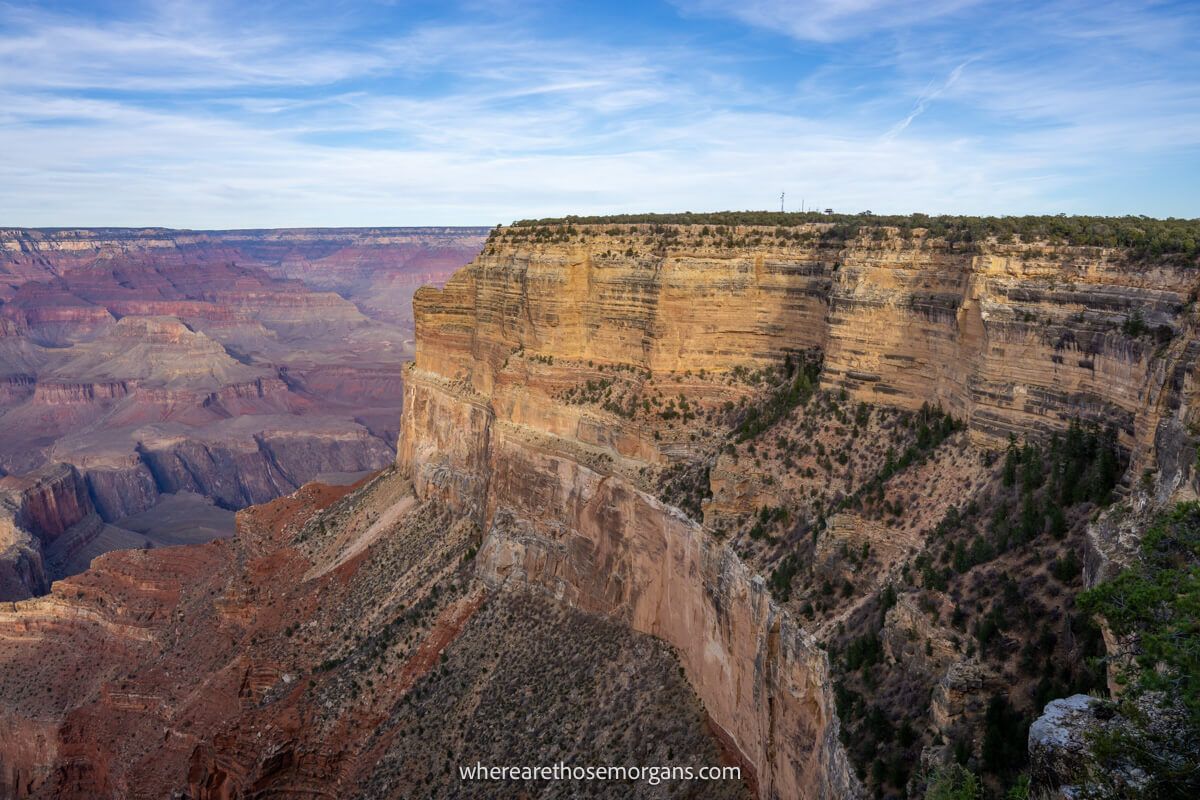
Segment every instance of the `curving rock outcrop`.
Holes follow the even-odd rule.
[[[638,477],[645,465],[668,461],[649,428],[561,401],[561,388],[597,372],[596,362],[650,374],[743,368],[782,360],[786,352],[821,345],[825,280],[814,266],[757,258],[691,257],[605,260],[578,248],[491,249],[439,290],[422,289],[416,296],[417,359],[406,375],[406,397],[398,459],[422,497],[435,497],[477,518],[486,534],[478,557],[480,574],[495,584],[535,585],[580,608],[607,615],[671,643],[712,719],[751,771],[763,797],[853,797],[862,791],[839,744],[827,658],[824,653],[733,552],[680,512],[651,497]],[[717,304],[718,296],[734,308],[726,315]]]
[[[22,798],[140,798],[189,797],[205,800],[262,795],[289,797],[487,798],[520,794],[521,782],[462,781],[455,766],[514,762],[518,756],[549,762],[717,765],[727,758],[669,647],[620,624],[555,603],[543,593],[490,588],[472,575],[475,527],[436,502],[420,503],[397,471],[391,468],[352,488],[310,484],[291,495],[240,513],[235,540],[105,554],[84,573],[56,582],[50,595],[0,606],[0,796]],[[570,784],[572,797],[661,796],[665,784],[582,782]],[[672,782],[685,794],[736,800],[748,796],[742,780]]]
[[[6,476],[0,480],[0,491],[13,502],[18,522],[38,534],[44,541],[51,542],[94,510],[85,485],[76,469],[67,463],[51,464],[27,476]]]
[[[608,616],[671,643],[713,722],[748,764],[764,797],[854,797],[860,790],[838,740],[830,673],[825,654],[795,620],[773,601],[762,578],[754,576],[729,547],[720,544],[693,522],[619,478],[587,468],[549,441],[531,443],[526,432],[506,429],[494,434],[487,534],[478,557],[481,576],[499,585],[511,581],[537,586],[579,608]]]
[[[1030,758],[1030,796],[1052,800],[1070,800],[1074,798],[1124,798],[1157,796],[1161,789],[1163,775],[1149,773],[1149,764],[1157,762],[1160,767],[1175,768],[1179,783],[1172,788],[1186,793],[1188,760],[1194,763],[1196,741],[1194,725],[1189,725],[1187,709],[1169,704],[1160,693],[1139,698],[1127,709],[1087,695],[1075,695],[1050,702],[1030,727],[1028,738]]]
[[[18,599],[46,592],[50,584],[40,545],[31,534],[17,523],[10,509],[4,507],[0,512],[0,600]]]
[[[533,584],[578,607],[611,616],[672,643],[711,715],[756,774],[761,796],[836,797],[861,791],[839,744],[826,655],[733,552],[685,514],[655,498],[653,476],[709,447],[705,429],[686,422],[744,403],[756,376],[801,353],[822,352],[821,387],[872,403],[910,410],[937,404],[964,421],[976,443],[997,448],[1009,437],[1063,430],[1075,418],[1113,426],[1137,468],[1158,463],[1153,433],[1171,420],[1179,398],[1177,374],[1194,370],[1194,324],[1187,304],[1197,281],[1188,267],[1133,262],[1120,250],[997,240],[968,246],[887,229],[831,240],[819,224],[792,230],[740,227],[714,234],[707,226],[554,224],[496,229],[480,257],[439,288],[415,294],[416,362],[405,374],[405,409],[397,458],[421,497],[436,498],[472,516],[484,531],[478,569],[493,584]],[[708,480],[712,519],[772,506],[771,476],[750,488],[751,475],[722,456]],[[748,508],[729,491],[765,498]],[[660,421],[682,416],[683,428]]]
[[[68,544],[76,527],[95,514],[86,486],[79,473],[69,464],[52,464],[24,476],[11,475],[0,478],[0,601],[19,599],[43,593],[48,590],[52,579],[58,576],[53,564],[47,563],[45,551],[57,543]]]

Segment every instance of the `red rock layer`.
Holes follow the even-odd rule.
[[[0,231],[0,473],[26,474],[56,461],[76,466],[100,516],[110,522],[152,506],[163,492],[184,490],[204,493],[230,509],[271,499],[322,473],[373,470],[389,462],[398,427],[401,365],[412,355],[408,298],[419,281],[439,280],[478,251],[484,231],[474,229],[389,229],[371,230],[196,232],[120,230]],[[28,552],[12,553],[24,566],[9,575],[31,575]],[[22,596],[14,576],[0,598]],[[397,313],[379,314],[400,292]],[[35,527],[28,545],[37,548],[44,527]]]

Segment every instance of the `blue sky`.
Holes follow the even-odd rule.
[[[157,225],[194,228],[341,225],[486,224],[565,213],[773,208],[784,190],[789,210],[804,204],[851,212],[1080,213],[1200,217],[1200,3],[992,2],[965,0],[685,0],[593,3],[523,2],[212,2],[0,2],[0,226]]]

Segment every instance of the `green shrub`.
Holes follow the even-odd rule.
[[[1007,774],[1024,766],[1028,758],[1027,743],[1029,722],[1011,706],[1007,697],[1002,694],[996,694],[989,702],[985,715],[985,730],[981,753],[984,767],[988,773]]]
[[[800,559],[794,554],[788,554],[771,573],[768,583],[769,590],[778,602],[785,602],[790,598],[792,581],[800,567]]]
[[[1133,659],[1123,667],[1118,679],[1127,685],[1118,708],[1131,725],[1093,736],[1092,747],[1101,763],[1134,764],[1151,777],[1144,796],[1181,799],[1200,797],[1200,503],[1190,501],[1159,515],[1143,536],[1138,562],[1079,597],[1080,608],[1102,616],[1116,636],[1133,643]],[[1148,722],[1148,710],[1154,707],[1181,717],[1181,727],[1166,734]]]
[[[808,353],[795,358],[792,354],[786,356],[784,364],[784,380],[772,393],[762,407],[753,406],[749,408],[733,432],[736,441],[743,442],[752,439],[768,429],[798,406],[807,404],[818,386],[821,369],[821,360],[818,353]]]
[[[1051,566],[1051,571],[1055,578],[1063,583],[1069,583],[1080,575],[1082,566],[1078,558],[1073,550],[1069,550],[1065,557],[1056,559]]]
[[[978,777],[969,770],[958,764],[951,764],[936,771],[928,781],[924,800],[977,800],[982,797],[982,786]]]
[[[1163,691],[1183,702],[1200,726],[1200,502],[1181,503],[1160,516],[1144,535],[1138,562],[1079,597],[1079,604],[1084,609],[1103,616],[1117,637],[1135,637],[1137,653],[1126,677],[1135,691]]]

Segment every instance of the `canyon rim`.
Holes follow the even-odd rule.
[[[1200,2],[1102,0],[605,0],[341,0],[337,3],[213,0],[3,0],[0,4],[0,800],[1196,800],[1200,795],[1200,55]]]
[[[541,762],[734,765],[741,780],[620,785],[620,791],[656,796],[860,797],[932,790],[966,775],[990,791],[1015,785],[1050,794],[1091,779],[1128,791],[1141,767],[1090,752],[1086,732],[1045,733],[1120,715],[1119,664],[1123,631],[1081,597],[1139,563],[1141,539],[1175,508],[1176,529],[1191,531],[1194,494],[1195,253],[1100,237],[1171,235],[1167,222],[1099,232],[1088,219],[1058,236],[1044,232],[1056,219],[819,219],[729,214],[680,223],[675,217],[543,220],[495,228],[472,263],[412,297],[416,357],[404,371],[396,462],[351,486],[313,485],[239,513],[235,538],[197,545],[109,552],[41,597],[8,604],[0,616],[3,792],[10,797],[493,796],[530,790],[519,781],[469,783],[459,765]],[[1048,702],[1087,693],[1111,711],[1039,718]],[[611,785],[568,782],[546,796],[611,796]]]

